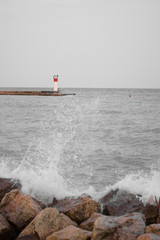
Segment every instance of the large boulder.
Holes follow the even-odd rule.
[[[93,213],[90,218],[86,220],[86,221],[81,223],[79,226],[79,227],[88,231],[92,231],[93,230],[94,222],[95,222],[97,218],[105,216],[99,213]]]
[[[44,240],[50,235],[53,233],[63,229],[70,225],[78,226],[77,225],[77,224],[70,219],[70,218],[65,215],[61,213],[55,208],[46,208],[40,212],[33,220],[20,234],[17,239],[18,240],[24,240],[22,239],[29,240]]]
[[[42,210],[39,204],[37,203],[29,196],[21,193],[17,190],[13,190],[11,191],[5,195],[1,202],[0,207],[0,212],[6,219],[17,227],[17,229],[21,230],[32,221],[35,216]]]
[[[11,226],[5,218],[0,214],[0,240],[11,240],[15,239],[18,234],[15,229]]]
[[[160,224],[152,224],[146,227],[146,231],[144,232],[148,233],[152,233],[157,235],[160,236]]]
[[[81,198],[73,199],[66,199],[59,201],[58,202],[54,207],[56,207],[60,212],[65,214],[73,220],[79,224],[85,221],[95,212],[100,212],[100,204],[89,197],[79,197]]]
[[[154,234],[144,234],[140,236],[136,239],[139,240],[160,240],[160,237]]]
[[[54,233],[45,239],[48,240],[90,240],[91,238],[91,232],[83,230],[73,226],[69,226],[64,229]]]
[[[19,190],[21,189],[21,185],[19,181],[17,180],[4,178],[0,178],[0,202],[5,195],[7,193],[14,189],[19,189]]]
[[[107,195],[100,199],[100,201],[103,207],[103,214],[107,215],[116,216],[120,216],[125,214],[128,213],[138,212],[143,213],[144,209],[144,206],[138,195],[136,195],[123,191],[117,189],[117,190],[109,192]]]
[[[132,214],[128,214],[118,217],[106,216],[100,217],[95,221],[93,230],[92,235],[92,240],[136,240],[138,236],[144,234],[145,224],[144,220],[144,215],[140,213],[130,213]]]

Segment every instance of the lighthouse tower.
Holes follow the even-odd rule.
[[[53,77],[54,85],[54,92],[58,92],[58,85],[57,87],[58,81],[58,75],[54,75]]]

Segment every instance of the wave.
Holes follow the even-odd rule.
[[[10,163],[10,159],[1,158],[0,176],[6,178],[10,178],[17,179],[21,182],[22,186],[22,192],[23,192],[39,199],[47,203],[51,202],[54,196],[55,198],[60,199],[73,196],[76,197],[80,196],[83,194],[90,195],[93,199],[98,200],[106,194],[111,190],[119,189],[127,191],[133,194],[142,194],[142,200],[145,204],[150,196],[156,196],[158,199],[160,196],[160,191],[159,187],[160,179],[160,171],[151,169],[150,172],[139,171],[138,173],[134,173],[126,175],[123,179],[112,185],[106,185],[103,191],[98,191],[91,185],[86,186],[82,188],[76,188],[68,184],[68,182],[60,173],[57,165],[58,161],[49,161],[45,168],[39,160],[39,163],[35,165],[31,161],[26,164],[23,160],[15,169],[11,170]]]
[[[152,170],[149,172],[139,171],[139,172],[135,174],[135,173],[127,175],[121,180],[112,186],[108,187],[106,187],[107,192],[112,189],[114,190],[118,188],[118,189],[127,191],[133,194],[139,194],[142,196],[142,200],[144,204],[147,202],[150,197],[151,196],[155,197],[160,198],[160,189],[159,185],[160,181],[160,172],[157,170]]]

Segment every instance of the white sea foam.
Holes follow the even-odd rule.
[[[133,194],[139,194],[142,196],[142,200],[144,203],[145,204],[152,195],[153,199],[155,197],[160,198],[160,172],[156,170],[152,170],[149,172],[139,171],[138,173],[130,174],[126,175],[123,179],[119,181],[115,184],[114,185],[106,186],[105,191],[104,191],[100,193],[100,197],[104,196],[106,194],[111,190],[115,190],[118,189],[123,190],[129,192]],[[95,195],[96,200],[98,196],[97,194],[96,194]]]
[[[67,184],[67,182],[59,172],[58,168],[56,165],[57,163],[52,164],[50,161],[50,164],[43,168],[41,164],[36,166],[31,165],[27,165],[22,161],[20,165],[11,171],[10,165],[9,163],[9,159],[2,158],[1,161],[0,176],[4,178],[7,178],[18,179],[22,185],[22,192],[31,195],[31,196],[48,203],[52,201],[53,197],[60,199],[71,196],[77,197],[83,194],[84,193],[94,196],[95,192],[94,188],[92,186],[88,187],[85,191],[73,188],[70,188]]]
[[[67,182],[59,172],[56,162],[51,162],[45,167],[40,164],[35,166],[28,165],[26,166],[22,160],[21,164],[17,167],[11,171],[9,163],[6,159],[1,159],[1,163],[0,174],[1,177],[19,179],[22,185],[22,191],[30,195],[46,202],[51,202],[54,197],[61,199],[65,197],[72,196],[79,196],[84,193],[85,193],[91,196],[96,200],[97,200],[106,194],[111,190],[118,189],[125,190],[134,194],[141,194],[144,204],[152,194],[153,198],[155,195],[158,199],[160,196],[159,184],[160,182],[160,172],[156,170],[152,170],[146,174],[142,171],[136,174],[131,174],[127,175],[120,181],[113,185],[107,185],[103,192],[97,192],[93,186],[86,186],[82,189],[75,188],[68,185]]]
[[[128,191],[134,194],[140,194],[142,195],[142,199],[144,203],[148,200],[150,196],[151,196],[159,198],[160,196],[160,172],[156,170],[151,170],[150,172],[146,173],[142,171],[136,174],[132,174],[125,176],[126,177],[114,185],[114,188],[117,188]]]

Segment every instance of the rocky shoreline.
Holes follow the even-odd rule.
[[[0,178],[0,240],[146,240],[160,240],[160,201],[153,196],[150,197],[145,205],[142,203],[140,195],[134,195],[128,192],[122,191],[118,189],[110,192],[96,202],[89,196],[81,196],[77,198],[66,198],[62,200],[58,200],[54,198],[52,203],[46,205],[40,201],[29,196],[21,192],[21,184],[11,179]]]

